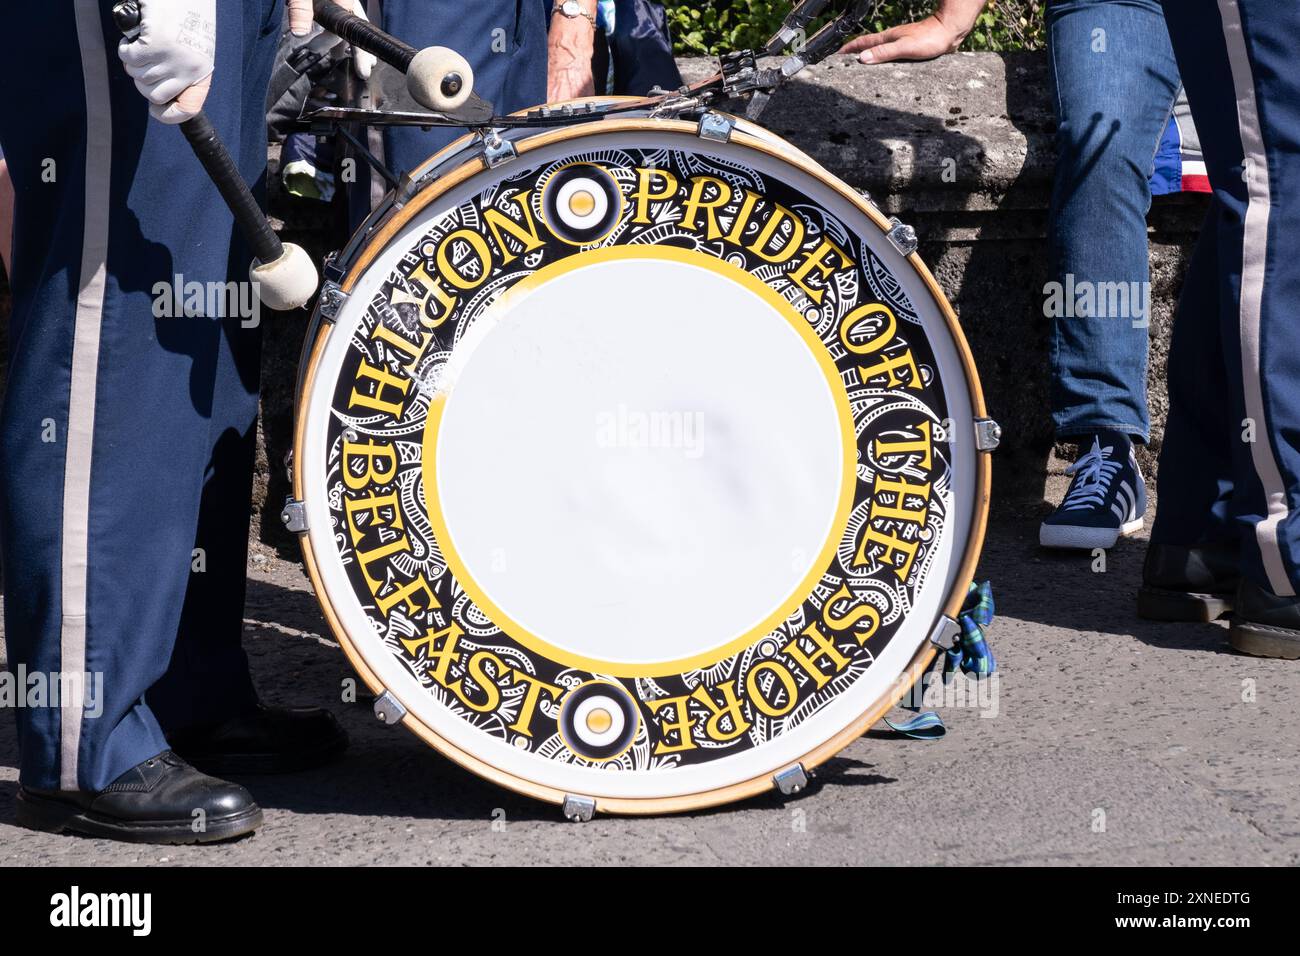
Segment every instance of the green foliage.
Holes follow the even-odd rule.
[[[682,55],[712,55],[731,50],[761,47],[776,30],[793,4],[790,0],[666,0],[665,4],[677,54]],[[966,50],[1004,51],[1042,48],[1044,44],[1043,0],[989,0],[962,48]],[[871,31],[877,31],[931,15],[938,0],[879,0],[869,20]],[[847,6],[846,0],[836,0],[831,10],[839,10]]]

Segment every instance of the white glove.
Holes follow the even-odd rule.
[[[133,40],[122,39],[118,47],[119,56],[138,89],[149,101],[151,115],[165,123],[176,124],[190,118],[201,110],[214,68],[216,33],[216,0],[139,0],[140,18],[139,35]]]
[[[302,37],[308,34],[314,21],[313,0],[287,0],[289,27],[293,36]],[[358,48],[353,47],[353,67],[358,77],[363,80],[368,80],[376,60],[374,55]],[[335,0],[335,3],[357,16],[368,21],[362,0]]]

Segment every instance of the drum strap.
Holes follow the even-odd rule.
[[[929,686],[928,676],[941,666],[944,684],[949,683],[957,671],[979,677],[990,675],[996,671],[996,660],[986,639],[985,630],[993,621],[995,608],[991,585],[988,581],[978,584],[972,583],[958,618],[961,633],[956,643],[935,660],[920,682],[922,687]],[[918,704],[902,705],[904,710],[912,711],[914,716],[896,723],[884,718],[886,725],[897,733],[915,739],[937,739],[946,735],[946,728],[940,716],[934,711],[921,711]]]

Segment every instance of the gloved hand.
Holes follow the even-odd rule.
[[[139,0],[140,20],[139,35],[132,40],[124,39],[118,45],[119,56],[138,89],[149,101],[151,114],[164,123],[178,124],[196,115],[201,109],[209,88],[214,67],[216,32],[216,0]]]
[[[287,0],[289,26],[292,34],[299,37],[306,36],[310,31],[314,21],[313,8],[313,0]],[[377,59],[371,54],[358,48],[353,48],[353,66],[358,77],[363,80],[368,80]],[[335,3],[356,16],[368,20],[364,7],[361,0],[334,0]]]

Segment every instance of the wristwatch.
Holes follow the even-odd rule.
[[[578,0],[558,0],[551,11],[553,15],[558,13],[570,19],[575,19],[581,17],[586,18],[595,28],[596,20],[594,14],[584,11]]]

